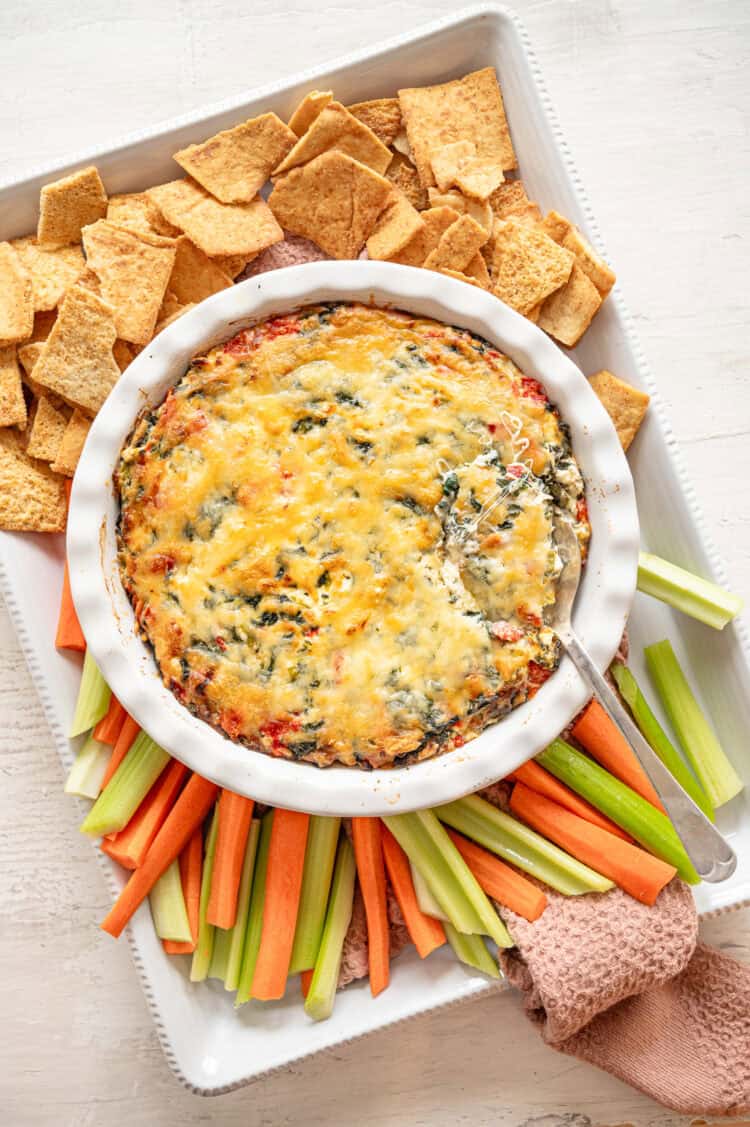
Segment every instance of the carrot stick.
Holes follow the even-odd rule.
[[[265,1001],[279,999],[284,995],[293,944],[300,895],[309,822],[309,815],[276,807],[274,811],[268,858],[261,940],[253,976],[251,996]]]
[[[593,866],[636,899],[647,905],[653,905],[660,891],[677,874],[675,868],[635,845],[625,842],[599,827],[595,826],[520,783],[516,783],[510,801],[511,809],[532,827],[585,863]]]
[[[380,822],[378,818],[356,817],[352,819],[352,835],[358,876],[364,902],[367,923],[369,976],[372,997],[377,996],[389,983],[390,939],[386,892],[386,883],[382,841],[380,831]]]
[[[666,812],[654,788],[631,748],[618,728],[598,701],[592,699],[572,728],[572,734],[591,756],[610,772],[662,812]]]
[[[188,769],[177,760],[173,760],[154,784],[124,829],[103,839],[101,845],[102,850],[126,868],[135,869],[142,864],[153,841],[175,802]]]
[[[449,828],[449,835],[483,891],[499,903],[531,922],[539,918],[547,905],[547,898],[544,892],[493,854]]]
[[[445,931],[439,920],[422,912],[417,900],[408,859],[401,847],[385,825],[381,823],[382,850],[389,879],[411,938],[421,958],[425,958],[434,950],[446,943]]]
[[[300,973],[300,983],[303,996],[306,1000],[308,994],[314,973],[314,968],[305,970]]]
[[[93,737],[103,743],[114,746],[121,731],[127,714],[124,708],[112,692],[107,713],[97,724],[93,730]]]
[[[139,726],[133,718],[126,714],[122,727],[116,741],[102,782],[101,789],[105,788],[129,750],[140,730]]]
[[[66,560],[64,568],[63,581],[55,645],[57,649],[67,649],[83,653],[86,649],[86,641],[81,628],[73,600],[70,586],[68,565]]]
[[[595,825],[631,843],[632,838],[613,822],[602,814],[594,807],[577,795],[534,760],[530,760],[505,777],[509,780],[522,782],[537,793],[541,794]]]
[[[254,807],[254,801],[225,789],[221,793],[218,804],[218,830],[210,895],[207,913],[207,922],[224,929],[233,927],[236,919],[237,899],[247,840]]]
[[[191,953],[195,948],[198,939],[200,897],[203,855],[203,837],[202,828],[198,827],[179,856],[180,874],[192,937],[191,943],[183,943],[170,940],[163,940],[164,950],[169,954]]]
[[[216,785],[193,773],[181,794],[155,838],[141,866],[133,872],[128,882],[100,927],[114,937],[118,937],[153,886],[186,845],[205,817],[215,800],[218,790]]]

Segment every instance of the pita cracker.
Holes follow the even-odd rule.
[[[463,140],[474,142],[478,159],[486,164],[497,163],[503,171],[513,170],[517,165],[494,68],[486,68],[441,85],[399,90],[399,99],[413,158],[425,189],[435,184],[430,164],[430,155],[441,146]]]
[[[101,298],[102,296],[102,284],[100,279],[96,273],[87,266],[77,280],[76,284],[77,286],[90,292]]]
[[[196,303],[232,285],[233,279],[229,274],[224,272],[216,262],[208,257],[185,236],[181,236],[175,243],[176,256],[168,284],[168,292],[172,292],[179,304]]]
[[[394,138],[391,146],[393,150],[408,159],[410,163],[413,163],[413,156],[407,134],[406,129],[403,125]]]
[[[66,291],[77,279],[85,268],[85,261],[80,245],[73,245],[56,248],[39,247],[34,236],[28,236],[10,241],[31,278],[34,308],[35,312],[46,312],[54,309],[61,301]]]
[[[628,450],[645,416],[649,402],[649,395],[626,383],[607,370],[603,370],[590,377],[590,384],[612,419],[624,450]]]
[[[472,158],[476,156],[476,147],[473,141],[467,140],[460,140],[441,146],[432,152],[430,159],[430,165],[435,182],[440,192],[446,192],[456,184],[456,178],[462,165]]]
[[[327,254],[339,259],[356,258],[373,229],[382,210],[391,201],[393,189],[390,182],[353,158],[340,152],[325,152],[300,168],[294,169],[277,182],[269,199],[269,205],[279,222],[290,232],[312,240]]]
[[[0,427],[16,426],[22,429],[27,425],[27,413],[26,402],[24,397],[20,369],[15,345],[1,345],[0,350]]]
[[[22,369],[21,379],[24,384],[36,398],[46,397],[52,406],[58,409],[65,406],[63,399],[40,384],[33,378],[33,370],[43,350],[44,341],[30,342],[18,348],[18,356]]]
[[[8,344],[27,340],[32,334],[34,322],[33,291],[31,278],[15,249],[8,242],[0,242],[0,343]]]
[[[70,412],[69,408],[57,409],[46,396],[41,396],[36,402],[30,426],[26,452],[29,456],[52,463],[57,456],[68,421]]]
[[[69,477],[73,477],[85,443],[92,421],[77,408],[72,414],[65,429],[57,455],[51,467],[53,471]]]
[[[212,197],[190,178],[163,184],[148,190],[148,195],[170,223],[181,229],[195,245],[210,257],[228,255],[244,255],[251,257],[283,238],[283,232],[264,201],[259,198],[244,204],[224,204]]]
[[[49,334],[57,316],[56,310],[36,313],[34,317],[34,325],[30,340],[33,342],[45,340]]]
[[[492,192],[487,201],[495,215],[500,219],[505,219],[513,216],[533,222],[541,220],[541,213],[537,205],[529,200],[523,182],[519,180],[509,180],[503,182]]]
[[[179,229],[166,221],[157,207],[149,198],[146,192],[112,195],[108,201],[106,219],[121,226],[127,226],[143,232],[169,237],[177,237],[180,233]]]
[[[475,287],[482,288],[481,284],[477,279],[462,272],[440,267],[439,272],[447,276],[466,283]]]
[[[445,206],[453,208],[459,214],[468,214],[477,222],[481,224],[489,234],[492,230],[493,214],[488,201],[480,201],[463,195],[460,191],[452,190],[442,193],[438,188],[429,188],[428,193],[431,208]]]
[[[593,283],[575,261],[569,279],[565,284],[546,299],[542,305],[537,324],[557,340],[568,347],[573,347],[587,329],[602,303],[602,298]]]
[[[343,105],[334,101],[324,108],[273,173],[275,178],[296,167],[306,163],[325,152],[333,150],[346,154],[380,174],[385,173],[392,159],[392,153],[369,128],[351,114]]]
[[[496,220],[493,229],[493,248],[489,268],[493,291],[498,298],[524,315],[568,281],[575,257],[552,240],[540,230],[513,217],[503,221]]]
[[[112,307],[81,286],[75,285],[68,292],[60,308],[58,317],[33,369],[33,379],[39,385],[57,395],[72,406],[92,415],[100,408],[121,373],[112,353],[116,332]]]
[[[490,277],[484,259],[480,253],[476,253],[470,261],[463,271],[483,288],[490,289],[491,285]]]
[[[396,152],[386,172],[387,177],[407,198],[412,205],[419,211],[425,210],[429,205],[427,194],[422,187],[415,167],[407,158]]]
[[[106,220],[101,220],[83,230],[83,244],[89,268],[95,272],[101,284],[101,296],[114,310],[115,328],[119,337],[130,342],[143,344],[151,340],[161,304],[176,260],[176,249],[174,241],[115,224]]]
[[[119,338],[114,342],[113,349],[113,355],[120,371],[123,372],[137,355],[138,351],[135,346]]]
[[[428,255],[432,253],[438,245],[443,234],[459,217],[458,213],[447,207],[430,208],[420,213],[424,226],[391,260],[404,265],[423,266]]]
[[[385,146],[390,146],[402,127],[402,121],[399,98],[381,98],[354,104],[347,107],[348,111],[371,130]]]
[[[467,214],[458,217],[453,224],[446,229],[441,237],[437,246],[427,257],[424,263],[424,268],[435,270],[450,269],[462,272],[477,253],[482,244],[486,241],[487,234],[484,228]]]
[[[65,528],[67,504],[63,478],[53,472],[42,462],[37,461],[6,443],[0,443],[0,529],[19,531],[60,532]]]
[[[226,256],[213,256],[211,260],[220,270],[232,279],[236,278],[256,256],[238,255],[230,255]]]
[[[603,299],[608,295],[616,281],[616,276],[604,260],[571,222],[555,211],[551,211],[542,219],[541,226],[552,239],[575,255],[577,264],[592,282]]]
[[[332,91],[321,92],[313,91],[306,95],[296,108],[289,120],[288,125],[297,137],[301,137],[320,113],[333,99]]]
[[[498,162],[487,162],[476,158],[462,163],[455,177],[455,184],[463,194],[479,201],[486,201],[492,193],[504,180],[503,170]]]
[[[390,259],[401,250],[420,231],[424,228],[424,221],[403,193],[398,193],[392,203],[387,206],[379,218],[366,244],[368,254],[371,259],[384,260]]]
[[[526,318],[530,320],[534,324],[538,323],[541,312],[544,302],[540,302],[525,314]]]
[[[82,228],[105,217],[107,210],[107,195],[97,169],[92,166],[78,171],[43,187],[40,194],[40,210],[37,234],[37,241],[40,246],[62,246],[80,241]]]
[[[196,303],[188,303],[175,307],[157,323],[154,336],[156,336],[171,324],[191,309],[194,308]]]
[[[175,153],[173,159],[190,175],[217,199],[224,203],[246,203],[253,200],[274,169],[280,164],[297,142],[296,134],[274,113],[266,113],[219,133],[199,144],[193,144]]]

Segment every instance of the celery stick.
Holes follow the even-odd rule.
[[[248,835],[238,895],[236,920],[231,932],[231,937],[224,979],[226,990],[236,990],[238,986],[251,893],[257,848],[260,831],[260,819],[253,819]]]
[[[448,918],[431,892],[419,869],[409,860],[410,869],[416,897],[420,910],[424,913],[445,922]]]
[[[87,649],[84,658],[82,673],[73,721],[68,736],[72,738],[92,728],[106,715],[109,705],[111,692],[94,661],[91,651]]]
[[[207,921],[207,917],[218,825],[218,812],[215,806],[206,842],[201,884],[199,907],[199,919],[197,943],[192,957],[190,976],[191,981],[204,981],[207,977],[213,951],[215,927]]]
[[[80,827],[82,832],[96,836],[102,836],[123,829],[168,763],[171,757],[142,730],[135,739],[119,766]]]
[[[71,768],[65,783],[64,792],[95,800],[100,793],[101,785],[112,751],[111,747],[96,740],[90,735],[78,753]]]
[[[174,860],[158,880],[149,894],[149,900],[154,926],[157,934],[160,938],[182,942],[190,942],[192,938],[182,887],[178,860]]]
[[[613,882],[572,857],[523,824],[475,794],[434,809],[439,819],[501,857],[565,895],[577,895],[592,892],[604,892],[614,887]]]
[[[500,973],[497,965],[487,949],[484,939],[477,935],[466,935],[456,930],[447,920],[444,924],[444,930],[449,943],[459,961],[481,971],[491,977],[500,978]]]
[[[224,984],[225,980],[231,940],[232,929],[225,929],[214,925],[214,937],[207,977],[219,980]]]
[[[325,923],[313,974],[304,1008],[308,1016],[315,1020],[324,1020],[332,1014],[338,981],[344,942],[351,919],[354,893],[356,870],[353,848],[348,839],[342,835],[338,848]]]
[[[641,552],[639,558],[637,585],[639,590],[654,597],[718,630],[723,629],[743,608],[743,600],[723,588],[655,555]]]
[[[701,709],[680,666],[668,639],[644,648],[647,666],[663,706],[683,748],[702,786],[713,805],[718,807],[729,801],[743,789],[743,784],[722,748],[714,731]]]
[[[310,819],[299,907],[289,970],[289,975],[315,967],[324,925],[340,827],[340,818],[313,815]]]
[[[239,982],[234,1006],[239,1006],[250,999],[254,974],[262,933],[267,866],[273,821],[272,809],[262,819],[246,929]]]
[[[537,761],[560,780],[598,809],[628,833],[645,848],[676,868],[680,876],[689,883],[698,884],[700,880],[675,830],[667,817],[634,791],[586,756],[560,739],[556,739],[536,757]]]
[[[421,872],[440,906],[457,929],[465,933],[486,934],[492,937],[499,946],[506,947],[512,946],[512,941],[503,923],[433,811],[424,810],[408,814],[388,816],[383,819],[413,863]]]
[[[630,669],[622,663],[616,662],[609,669],[642,734],[674,777],[710,820],[714,820],[714,810],[705,793],[693,774],[671,742],[661,726],[640,689]]]

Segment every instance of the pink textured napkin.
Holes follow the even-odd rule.
[[[697,942],[697,918],[690,889],[676,879],[660,895],[653,909],[642,905],[619,890],[597,896],[563,897],[545,888],[550,903],[540,919],[531,924],[504,908],[500,909],[517,946],[500,957],[508,980],[522,991],[527,1014],[550,1046],[608,1071],[663,1104],[682,1113],[737,1116],[750,1113],[750,968]],[[287,234],[285,240],[260,254],[242,277],[328,257],[310,241]],[[358,891],[345,944],[339,986],[367,975],[367,935],[363,904]],[[397,904],[389,889],[392,958],[408,944],[409,938]],[[485,798],[504,807],[507,795],[501,784],[484,791]]]

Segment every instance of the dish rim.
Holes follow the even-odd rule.
[[[135,633],[132,609],[119,579],[114,532],[116,509],[112,476],[123,442],[142,408],[160,403],[167,389],[183,374],[191,358],[257,320],[330,299],[390,305],[466,328],[486,338],[510,356],[527,375],[539,378],[571,430],[574,453],[584,475],[592,530],[591,552],[576,607],[576,627],[598,665],[604,669],[617,650],[634,595],[640,539],[633,482],[612,423],[580,370],[542,331],[489,293],[434,272],[394,264],[359,260],[308,263],[263,273],[214,295],[173,323],[141,352],[125,372],[94,421],[74,479],[67,542],[72,594],[88,644],[105,679],[126,709],[155,741],[202,776],[257,800],[317,814],[374,816],[438,805],[493,783],[537,752],[564,729],[589,696],[567,656],[533,699],[518,707],[462,747],[408,766],[366,771],[335,765],[324,768],[275,757],[233,742],[190,713],[161,682],[150,649]]]

